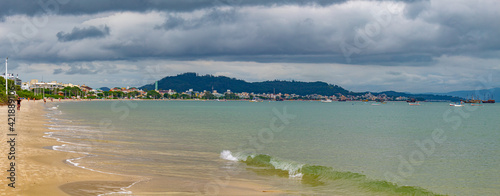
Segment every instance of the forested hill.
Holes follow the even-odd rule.
[[[192,73],[186,73],[175,76],[168,76],[158,81],[158,89],[166,90],[170,89],[175,90],[178,92],[183,92],[192,88],[195,91],[201,91],[205,90],[210,91],[213,89],[219,92],[225,92],[229,89],[233,92],[274,93],[272,92],[302,95],[318,94],[331,96],[338,93],[345,94],[349,94],[350,92],[339,86],[325,83],[326,82],[309,82],[287,81],[280,81],[248,82],[241,80],[224,76],[203,75],[203,76]],[[155,90],[155,84],[149,84],[139,88],[146,90]]]

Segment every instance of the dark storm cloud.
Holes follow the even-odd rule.
[[[189,12],[194,10],[224,6],[254,6],[291,5],[300,5],[315,4],[323,6],[345,2],[345,0],[278,0],[274,1],[264,0],[253,0],[249,1],[245,0],[168,0],[164,1],[152,0],[144,0],[140,1],[134,0],[87,0],[83,1],[77,0],[40,0],[35,3],[31,0],[18,0],[14,1],[8,0],[0,2],[0,16],[14,15],[18,14],[31,16],[36,14],[51,13],[67,15],[71,15],[94,14],[103,12],[124,11],[142,12],[151,10],[175,12]]]
[[[57,62],[133,60],[142,59],[239,61],[307,63],[332,63],[395,66],[427,66],[435,64],[436,59],[444,55],[455,56],[469,56],[485,58],[497,58],[500,45],[498,16],[492,2],[477,4],[466,1],[455,3],[443,1],[344,1],[211,1],[96,1],[92,0],[84,1],[69,0],[66,4],[59,4],[60,15],[51,16],[47,27],[40,27],[40,35],[55,26],[55,30],[50,36],[57,34],[58,43],[53,45],[53,40],[45,39],[34,42],[20,42],[21,50],[18,55],[26,60]],[[57,21],[62,21],[70,27],[74,27],[72,31],[57,25]],[[26,1],[9,1],[3,4],[34,4]],[[30,8],[18,7],[5,13],[21,12]],[[353,54],[346,54],[342,42],[349,46]],[[359,45],[359,38],[369,36],[369,40]],[[386,13],[386,20],[377,17],[379,12]],[[400,11],[391,10],[391,6],[401,7]],[[104,24],[109,25],[102,28],[96,27]],[[59,2],[56,0],[49,0],[46,2]]]
[[[101,38],[109,35],[110,31],[108,26],[104,26],[103,28],[98,28],[94,26],[90,26],[82,28],[74,27],[72,31],[68,33],[65,33],[61,31],[56,34],[58,41],[63,42],[86,39],[87,38]]]

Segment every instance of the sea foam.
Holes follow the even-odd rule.
[[[239,161],[238,158],[234,157],[231,152],[232,151],[227,150],[223,150],[220,155],[220,158],[227,160],[234,161]]]

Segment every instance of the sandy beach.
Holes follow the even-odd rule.
[[[166,183],[166,189],[160,190],[149,189],[151,182],[147,182],[144,177],[134,176],[118,175],[94,171],[74,166],[65,160],[86,156],[82,154],[52,150],[52,146],[63,145],[54,138],[45,137],[47,132],[55,132],[47,128],[48,120],[45,116],[44,105],[43,101],[39,100],[35,102],[24,100],[22,104],[21,110],[16,112],[16,122],[15,127],[18,134],[16,138],[16,161],[16,178],[14,188],[7,186],[11,182],[7,178],[11,160],[6,156],[2,156],[0,162],[0,168],[4,177],[1,178],[0,195],[96,195],[117,192],[133,191],[133,195],[180,195],[197,195],[204,192],[192,192],[193,187],[188,187],[184,181],[173,178],[167,182],[153,182],[154,183]],[[278,195],[284,193],[269,186],[257,184],[250,182],[237,181],[233,180],[221,188],[217,195]],[[9,153],[9,148],[7,132],[8,128],[7,119],[7,106],[0,106],[0,113],[5,119],[1,125],[2,133],[0,137],[2,142],[1,149],[4,154]],[[199,189],[203,191],[203,184],[200,184]],[[64,101],[75,101],[73,100],[61,100]]]
[[[21,111],[16,111],[16,122],[15,127],[18,134],[16,141],[16,174],[15,189],[8,186],[9,180],[5,178],[10,173],[6,172],[9,168],[10,161],[6,156],[2,156],[0,161],[3,178],[1,178],[0,195],[44,195],[96,195],[116,191],[120,191],[120,188],[130,185],[135,180],[131,177],[95,172],[68,164],[65,160],[82,156],[81,154],[64,152],[52,150],[49,147],[62,144],[54,139],[42,137],[49,131],[46,127],[48,122],[43,115],[44,114],[42,101],[33,102],[23,101]],[[0,113],[5,119],[1,125],[2,133],[0,137],[2,142],[1,149],[3,154],[7,154],[9,150],[9,146],[6,142],[8,139],[6,133],[8,129],[7,120],[7,106],[1,106]]]

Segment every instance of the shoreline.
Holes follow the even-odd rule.
[[[168,182],[149,182],[148,176],[135,176],[122,173],[113,173],[95,170],[72,163],[71,161],[84,158],[90,155],[74,152],[69,152],[53,149],[66,143],[50,135],[58,130],[49,130],[50,119],[46,117],[45,105],[41,100],[31,101],[24,100],[21,105],[21,111],[16,111],[16,122],[15,126],[18,133],[16,151],[16,188],[7,187],[8,179],[3,178],[0,190],[0,195],[38,195],[42,193],[46,195],[91,195],[116,194],[130,194],[137,195],[160,194],[174,195],[178,194],[193,195],[200,194],[186,190],[181,191],[169,188],[165,190],[146,191],[153,185],[160,183],[180,184],[175,177],[169,178]],[[284,192],[266,185],[234,180],[222,189],[219,195],[276,195]],[[7,156],[0,159],[0,169],[9,170]],[[7,116],[7,106],[0,106],[0,115]],[[61,102],[74,102],[97,101],[102,100],[61,100]],[[8,138],[5,133],[0,138],[5,145]],[[7,122],[0,124],[1,130],[7,130]],[[2,151],[8,150],[8,146],[3,145]],[[49,104],[57,104],[58,100],[55,100]],[[8,175],[7,171],[2,174]]]
[[[122,191],[122,187],[127,187],[135,181],[130,177],[111,174],[106,174],[70,165],[66,160],[82,157],[83,154],[52,150],[52,146],[59,146],[63,144],[55,139],[46,137],[48,132],[56,132],[53,130],[48,130],[47,125],[49,120],[45,116],[43,102],[33,102],[23,101],[21,105],[21,111],[16,111],[16,122],[15,127],[18,134],[16,144],[16,175],[15,188],[7,187],[8,181],[4,176],[1,182],[0,195],[38,195],[42,193],[45,195],[96,195]],[[7,157],[2,156],[0,169],[4,171],[9,169],[8,161]],[[7,117],[7,106],[1,106],[0,114]],[[3,144],[5,144],[7,139],[6,133],[0,136]],[[7,130],[7,124],[5,121],[0,126],[3,130]],[[8,150],[8,146],[2,144],[2,151]],[[3,176],[8,175],[7,172],[2,172]]]

